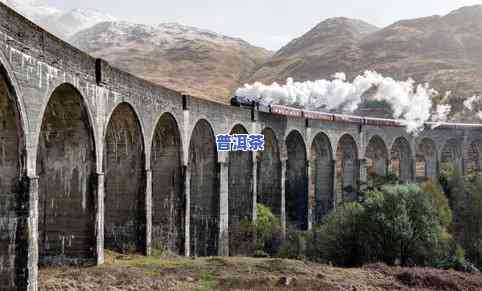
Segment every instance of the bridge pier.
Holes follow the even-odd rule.
[[[39,189],[39,177],[35,176],[30,177],[26,177],[26,192],[27,196],[26,198],[25,209],[28,209],[28,215],[26,218],[27,234],[26,232],[27,242],[26,240],[27,249],[26,254],[20,254],[18,259],[27,263],[20,263],[21,270],[17,270],[17,280],[16,284],[18,290],[37,291],[38,289],[38,264],[39,260],[38,239],[38,219],[39,213],[38,209]]]
[[[220,203],[219,208],[219,221],[218,256],[229,256],[229,163],[225,161],[221,161],[218,165],[219,169],[219,191],[220,195],[219,202]]]
[[[317,178],[315,174],[314,170],[316,167],[315,161],[314,161],[310,158],[307,163],[307,168],[306,173],[307,171],[308,187],[308,196],[307,219],[307,230],[312,230],[314,217],[313,218],[314,213],[313,213],[316,206],[316,201],[315,194],[316,196],[315,190],[316,192],[315,182]]]
[[[191,215],[190,210],[191,208],[190,189],[191,171],[190,171],[188,166],[184,164],[183,169],[183,177],[184,193],[185,205],[184,203],[185,211],[185,225],[184,230],[185,228],[184,235],[184,254],[187,258],[191,255],[190,246],[190,219]]]
[[[97,266],[104,263],[104,217],[105,213],[104,200],[104,173],[97,173],[94,180],[95,198],[95,228],[96,250],[96,254],[95,252]]]
[[[365,158],[358,160],[359,180],[359,184],[358,189],[362,191],[366,189],[368,185],[368,178],[367,159]]]
[[[282,237],[285,238],[286,236],[286,222],[287,224],[286,217],[286,185],[287,163],[287,159],[285,158],[281,160],[281,202],[280,217],[280,221],[282,233]]]
[[[146,222],[145,231],[145,247],[144,252],[146,256],[152,256],[152,212],[153,208],[152,199],[152,170],[148,169],[145,172],[145,184],[146,182],[145,189],[145,224]]]

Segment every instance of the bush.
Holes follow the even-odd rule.
[[[249,256],[255,253],[256,247],[256,228],[252,221],[244,219],[236,223],[230,224],[229,237],[230,255],[235,256]]]
[[[441,185],[433,181],[430,180],[424,183],[423,183],[421,187],[423,192],[429,194],[432,199],[432,203],[435,211],[443,227],[449,227],[452,222],[452,212],[449,205],[449,202],[445,194]]]
[[[280,223],[278,218],[274,215],[270,209],[262,204],[258,203],[256,208],[257,212],[257,217],[255,225],[256,235],[256,253],[266,253],[271,255],[276,254],[280,245],[282,241],[282,231]]]
[[[440,259],[447,247],[447,233],[444,228],[442,220],[435,209],[432,194],[422,190],[415,185],[382,186],[380,190],[369,191],[364,194],[365,200],[362,204],[356,203],[351,203],[343,205],[327,216],[316,230],[314,240],[318,247],[315,253],[316,259],[342,266],[357,266],[365,263],[381,261],[391,265],[395,264],[408,265],[429,265]]]
[[[311,259],[324,263],[333,263],[340,266],[350,266],[361,265],[364,260],[363,248],[361,238],[362,237],[360,225],[360,220],[362,217],[364,209],[359,203],[348,203],[342,205],[325,217],[320,225],[314,229],[312,248],[310,252]]]
[[[302,259],[306,258],[309,243],[311,243],[310,236],[310,232],[297,229],[294,226],[288,225],[286,231],[286,236],[279,248],[276,255],[281,258]]]

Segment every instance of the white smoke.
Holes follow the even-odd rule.
[[[292,78],[288,78],[286,84],[280,85],[276,83],[265,85],[259,82],[244,85],[236,91],[236,96],[243,101],[257,101],[264,105],[275,104],[300,107],[310,110],[327,111],[337,110],[346,113],[351,113],[357,109],[362,101],[362,96],[373,87],[374,93],[371,98],[387,102],[393,111],[393,118],[398,119],[406,125],[408,132],[415,133],[422,128],[425,122],[431,120],[439,122],[446,121],[451,109],[449,105],[439,105],[435,109],[431,99],[439,93],[425,84],[416,84],[414,80],[398,81],[373,71],[366,71],[363,75],[358,76],[351,82],[347,82],[345,73],[335,73],[332,80],[323,79],[314,81],[295,82]]]
[[[475,110],[474,109],[474,105],[479,104],[480,104],[481,98],[481,96],[477,96],[475,95],[467,99],[463,102],[464,107],[471,111]]]

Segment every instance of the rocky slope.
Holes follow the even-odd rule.
[[[344,18],[335,18],[324,21],[303,36],[292,41],[278,52],[251,76],[250,81],[276,82],[284,82],[287,77],[292,77],[296,80],[310,80],[330,77],[335,72],[344,71],[350,79],[366,70],[375,70],[384,75],[404,80],[410,77],[419,82],[428,82],[443,95],[448,91],[452,91],[448,101],[453,107],[454,113],[453,119],[461,120],[462,103],[465,98],[482,92],[482,5],[460,8],[444,16],[436,16],[400,21],[382,29],[377,29],[363,22]]]
[[[210,31],[173,23],[164,23],[155,27],[124,22],[104,22],[75,34],[70,40],[72,44],[98,57],[103,58],[115,66],[151,81],[189,94],[221,102],[226,102],[227,98],[239,85],[243,80],[247,79],[256,66],[263,62],[272,54],[268,51],[251,45],[240,39],[224,36]]]

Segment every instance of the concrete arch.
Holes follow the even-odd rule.
[[[416,163],[415,168],[416,174],[415,174],[417,181],[420,181],[428,179],[436,180],[438,176],[438,162],[437,147],[435,143],[431,138],[425,137],[417,144],[416,157]]]
[[[250,134],[251,132],[248,126],[246,126],[243,122],[237,121],[235,121],[231,123],[231,125],[227,128],[229,128],[229,132],[232,133],[236,129],[242,128],[244,130],[243,133]]]
[[[147,141],[152,141],[147,134],[148,132],[141,116],[142,116],[141,112],[132,102],[128,101],[122,101],[118,103],[110,110],[106,116],[105,122],[103,126],[103,137],[100,143],[104,142],[105,145],[105,139],[107,135],[107,130],[109,123],[112,119],[112,116],[116,110],[121,106],[128,106],[135,116],[138,127],[139,126],[142,136],[143,156],[147,157],[151,156],[149,151],[150,145]],[[145,159],[145,164],[144,169],[150,169],[149,159]],[[101,168],[105,168],[104,164]]]
[[[172,114],[166,112],[161,115],[157,122],[153,131],[150,155],[150,161],[152,173],[152,248],[161,251],[166,251],[180,255],[184,253],[185,237],[185,199],[183,191],[182,160],[182,147],[181,136],[177,122]]]
[[[467,175],[468,174],[474,174],[480,172],[482,169],[482,152],[481,154],[482,146],[482,139],[478,138],[477,138],[470,140],[466,145],[464,151],[464,159],[466,164],[465,166]]]
[[[383,177],[387,175],[388,169],[389,156],[388,149],[383,139],[378,135],[373,135],[370,139],[366,147],[365,152],[366,163],[367,171],[367,178],[368,186],[372,186],[377,177]]]
[[[6,84],[9,89],[11,95],[12,93],[12,101],[15,105],[18,113],[18,121],[22,135],[21,136],[21,144],[26,152],[25,155],[28,156],[24,158],[27,175],[34,177],[35,175],[34,168],[35,170],[35,159],[31,164],[29,161],[31,154],[28,149],[32,142],[29,137],[26,133],[30,132],[30,125],[29,120],[24,102],[22,87],[18,83],[14,71],[10,64],[10,63],[2,50],[0,50],[0,73],[6,83]]]
[[[413,178],[413,156],[411,147],[409,141],[405,137],[401,136],[396,138],[392,144],[390,154],[390,172],[398,177],[401,182],[410,182]]]
[[[286,147],[287,153],[285,189],[286,189],[286,215],[287,223],[304,230],[308,228],[308,184],[307,161],[307,157],[306,146],[303,137],[300,132],[296,130],[292,130],[286,138]]]
[[[144,250],[145,244],[145,166],[145,150],[144,137],[140,120],[133,107],[128,103],[123,102],[117,105],[110,115],[105,131],[103,163],[105,178],[104,184],[105,198],[105,209],[104,236],[106,248],[125,253]]]
[[[455,138],[453,138],[445,141],[443,146],[440,151],[439,157],[440,165],[440,173],[445,174],[452,170],[457,170],[461,174],[463,174],[463,151],[461,142]]]
[[[217,153],[214,132],[211,126],[207,120],[202,119],[197,122],[192,131],[189,147],[189,160],[188,165],[190,197],[190,254],[197,256],[207,256],[216,255],[218,251],[219,237],[219,201],[220,201]]]
[[[36,127],[34,133],[34,139],[32,142],[34,148],[37,149],[38,147],[39,136],[41,129],[43,116],[44,116],[50,101],[52,95],[60,88],[68,88],[76,92],[74,93],[81,97],[82,103],[85,109],[85,113],[88,123],[92,130],[93,134],[95,149],[96,161],[99,161],[99,155],[97,151],[98,149],[102,149],[101,143],[102,139],[98,137],[97,123],[92,110],[91,105],[88,99],[82,93],[77,86],[69,82],[62,82],[55,86],[50,86],[43,97],[42,102],[39,113],[39,122],[37,122]],[[36,156],[37,152],[35,150],[34,156],[36,161],[37,157]]]
[[[336,203],[338,204],[342,202],[355,200],[356,192],[358,191],[359,175],[359,156],[357,144],[354,138],[349,134],[343,134],[338,141],[336,153]]]
[[[324,132],[319,132],[314,138],[311,145],[310,154],[310,178],[311,183],[310,188],[311,192],[309,196],[310,204],[313,205],[313,221],[315,224],[320,223],[323,217],[333,208],[334,202],[333,192],[334,173],[334,161],[332,153],[332,147],[328,136]]]
[[[8,68],[3,65],[9,64],[4,61],[3,54],[0,54],[0,151],[0,195],[0,236],[0,260],[1,264],[0,273],[0,285],[7,290],[25,289],[26,283],[21,280],[22,273],[17,270],[24,270],[27,266],[27,256],[29,256],[27,244],[28,231],[26,225],[28,217],[28,211],[18,211],[25,203],[22,198],[26,195],[22,182],[27,172],[26,162],[27,154],[25,130],[27,125],[22,107],[17,84],[10,74]]]
[[[261,132],[265,138],[265,150],[257,153],[257,202],[271,209],[272,212],[280,219],[282,211],[281,182],[282,181],[281,174],[281,163],[280,148],[276,134],[273,129],[266,127]]]
[[[174,114],[174,113],[168,111],[164,111],[157,115],[157,116],[154,121],[152,128],[148,136],[145,137],[146,145],[152,145],[155,134],[161,118],[166,118],[164,117],[169,116],[176,125],[177,131],[178,131],[180,135],[180,139],[181,149],[183,149],[185,145],[185,142],[184,137],[182,134],[182,130],[181,125],[179,120]],[[181,160],[183,161],[184,159],[184,151],[180,151],[183,156]],[[146,156],[150,156],[151,154],[152,153],[146,151]],[[148,165],[146,165],[146,168],[149,169]]]
[[[96,159],[95,134],[89,120],[86,104],[79,91],[69,84],[64,83],[53,90],[43,114],[39,135],[37,155],[37,173],[39,177],[39,217],[38,221],[39,237],[39,260],[41,264],[49,264],[60,259],[70,261],[76,261],[94,258],[95,240],[95,191],[93,187],[95,179]]]
[[[228,154],[229,169],[228,172],[228,211],[229,217],[228,221],[229,239],[229,247],[230,255],[248,255],[250,251],[249,244],[247,245],[245,240],[246,238],[243,231],[243,222],[248,222],[252,221],[254,208],[253,185],[253,153],[250,151],[233,151]],[[230,134],[248,134],[248,130],[241,124],[237,124],[231,129]]]

